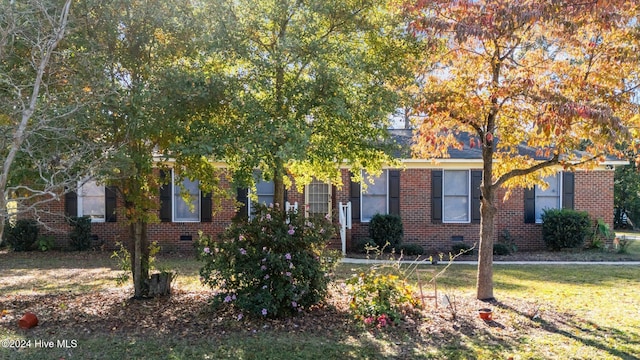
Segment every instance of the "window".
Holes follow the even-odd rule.
[[[306,186],[305,199],[307,215],[324,215],[331,214],[331,184],[325,183],[315,180],[313,180],[310,184]]]
[[[93,222],[105,222],[106,214],[105,189],[104,185],[100,185],[95,181],[87,181],[79,187],[78,191],[77,216],[89,216]]]
[[[470,178],[468,170],[446,170],[443,175],[443,183],[442,187],[443,191],[443,222],[456,223],[466,223],[470,222]]]
[[[361,222],[369,222],[374,215],[379,214],[388,214],[388,196],[389,182],[388,171],[384,170],[382,174],[378,177],[374,178],[369,181],[369,175],[363,171],[363,177],[367,187],[366,191],[362,191],[361,198]]]
[[[273,181],[269,181],[259,180],[256,184],[255,196],[250,196],[248,201],[249,209],[248,208],[249,214],[253,214],[254,208],[257,204],[269,205],[274,203],[274,199],[275,189]]]
[[[172,182],[173,196],[173,217],[174,221],[185,222],[196,222],[200,221],[200,197],[199,182],[186,179],[183,180],[182,187],[176,183],[175,174]],[[188,195],[189,200],[188,202],[182,197]]]
[[[545,209],[559,209],[561,206],[561,195],[562,191],[561,187],[562,185],[561,181],[562,175],[558,173],[557,175],[551,176],[544,179],[550,186],[544,190],[537,186],[535,188],[535,219],[536,223],[542,223],[542,215]]]

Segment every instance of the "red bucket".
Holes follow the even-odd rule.
[[[36,326],[38,323],[38,319],[36,315],[30,312],[26,312],[23,316],[19,321],[18,323],[19,327],[25,329],[29,329]]]

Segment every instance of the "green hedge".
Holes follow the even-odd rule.
[[[5,222],[5,227],[3,235],[4,239],[14,251],[28,251],[33,250],[36,241],[38,237],[39,231],[37,221],[33,219],[19,219],[13,225],[10,221]]]
[[[397,249],[400,244],[401,244],[403,236],[403,226],[402,221],[399,215],[386,214],[388,215],[375,214],[371,220],[369,226],[369,235],[379,247],[381,249],[385,248],[385,250]]]
[[[544,241],[548,249],[556,251],[565,248],[577,248],[583,246],[585,239],[591,234],[591,221],[588,214],[589,213],[567,209],[545,209],[542,215],[543,227],[542,229]]]

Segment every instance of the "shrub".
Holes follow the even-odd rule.
[[[55,240],[53,236],[48,235],[46,236],[42,236],[38,237],[37,242],[37,246],[38,250],[43,251],[47,251],[52,249],[55,245]]]
[[[510,253],[514,253],[518,251],[518,248],[515,240],[508,229],[504,229],[501,234],[499,238],[498,243],[502,244],[502,245],[506,246],[508,252]]]
[[[494,243],[493,248],[493,254],[496,255],[509,255],[511,252],[509,248],[506,244],[500,243]]]
[[[452,252],[454,255],[463,252],[465,256],[466,255],[470,255],[473,254],[472,247],[471,245],[464,243],[454,243],[452,246]]]
[[[355,248],[356,251],[362,253],[367,253],[372,250],[374,249],[378,249],[378,246],[373,239],[369,238],[361,238],[356,241]]]
[[[401,244],[399,250],[405,255],[413,255],[411,256],[418,255],[422,255],[424,254],[424,250],[422,246],[418,244]]]
[[[403,277],[393,274],[378,274],[374,268],[369,271],[363,272],[347,280],[348,290],[351,299],[350,306],[350,310],[357,319],[363,321],[365,325],[383,327],[400,321],[403,315],[408,309],[412,309],[420,305],[419,299],[414,296],[413,288],[407,284]]]
[[[32,219],[19,219],[13,225],[10,221],[5,222],[5,227],[3,235],[4,239],[14,251],[29,251],[33,249],[33,246],[38,237],[39,229],[36,220]]]
[[[69,243],[70,247],[74,250],[80,251],[87,250],[91,247],[91,218],[87,216],[81,217],[73,217],[69,218],[69,223],[73,228],[69,235]]]
[[[371,220],[369,226],[369,235],[379,247],[381,249],[386,248],[390,250],[398,247],[398,245],[402,242],[403,232],[403,226],[402,221],[399,215],[387,214],[388,215],[376,214]]]
[[[590,235],[591,229],[591,222],[589,216],[586,212],[582,212],[568,209],[545,209],[542,215],[543,226],[542,228],[544,241],[547,247],[551,250],[559,250],[565,248],[576,248],[582,246],[586,238]]]
[[[615,232],[611,230],[610,226],[601,219],[598,219],[595,224],[593,231],[589,238],[589,243],[585,246],[589,249],[597,249],[601,250],[605,248],[612,243],[615,237]]]
[[[253,219],[244,219],[233,223],[221,234],[218,242],[205,234],[200,234],[198,257],[204,264],[200,271],[203,282],[220,292],[214,297],[214,305],[228,304],[240,309],[239,319],[246,312],[259,316],[276,317],[290,316],[321,301],[326,295],[329,278],[327,274],[336,263],[333,254],[328,256],[324,248],[335,232],[335,228],[329,218],[307,218],[296,212],[286,214],[278,208],[258,206]]]

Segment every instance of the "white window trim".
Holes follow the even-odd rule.
[[[83,190],[84,184],[91,182],[96,182],[97,186],[99,184],[94,180],[88,180],[78,183],[77,200],[77,216],[80,217],[84,216],[84,200],[85,196],[83,196]],[[106,189],[104,185],[100,185],[103,189],[103,196],[104,218],[95,218],[91,217],[91,223],[102,223],[106,222],[106,216],[107,218],[106,209]]]
[[[382,170],[386,176],[386,180],[387,188],[385,194],[385,201],[386,199],[385,208],[385,214],[383,215],[389,214],[389,171],[386,169]],[[361,203],[360,210],[360,222],[363,223],[369,223],[372,219],[364,220],[363,212],[364,206],[362,206],[363,202],[363,198],[364,192],[361,185],[360,192],[360,205]],[[364,170],[360,172],[364,180]]]
[[[471,199],[472,195],[471,190],[471,169],[448,169],[444,170],[443,169],[442,182],[442,222],[448,224],[471,224]],[[460,221],[446,220],[445,211],[445,201],[446,197],[445,192],[445,173],[448,171],[467,171],[467,221]]]
[[[172,211],[172,222],[181,223],[197,223],[201,222],[202,210],[201,205],[202,207],[201,200],[201,191],[199,187],[199,180],[198,183],[198,193],[196,197],[195,201],[197,201],[198,206],[197,219],[181,219],[177,218],[176,213],[176,181],[175,183],[176,178],[175,173],[172,169],[171,193],[172,199],[171,197]]]
[[[564,174],[563,170],[556,173],[556,181],[558,181],[558,197],[557,195],[558,203],[558,207],[553,209],[562,209],[563,199],[563,192]],[[542,213],[538,214],[534,207],[535,224],[542,224],[543,222],[541,218]],[[536,189],[538,189],[538,185],[534,185],[534,204],[536,204],[538,197]],[[540,214],[540,219],[539,217]]]
[[[328,187],[328,212],[327,216],[332,216],[332,205],[333,207],[332,201],[333,193],[332,186],[331,182],[322,182],[322,183],[327,185]],[[308,217],[310,215],[309,208],[309,195],[308,186],[312,184],[310,183],[310,184],[305,186],[305,217]]]

